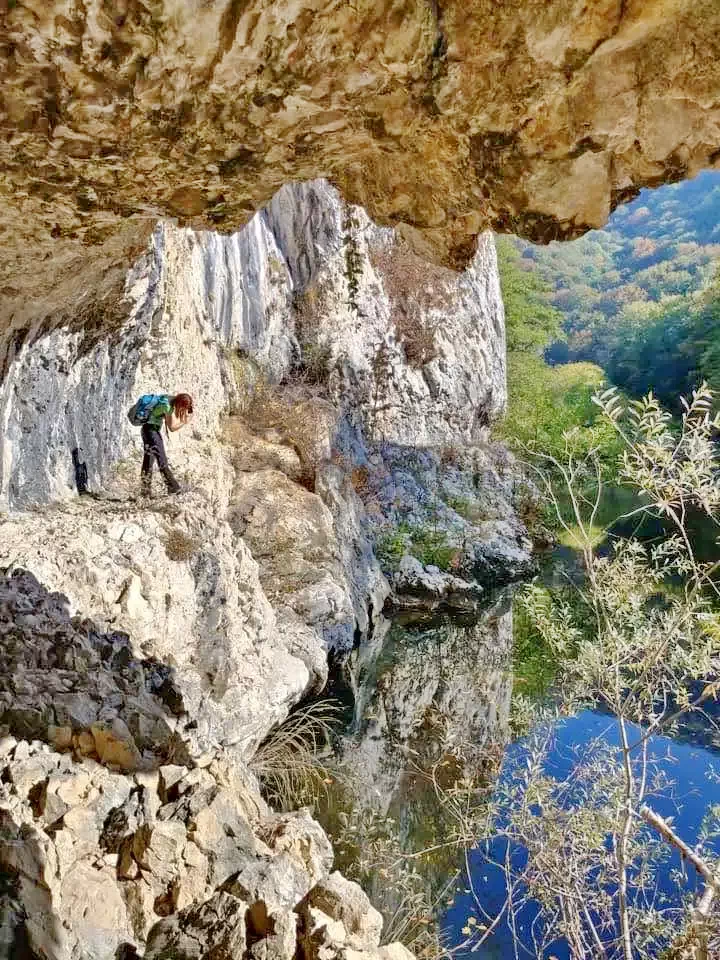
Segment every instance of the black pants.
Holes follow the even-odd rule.
[[[170,469],[160,428],[145,423],[141,430],[144,450],[144,454],[141,471],[141,482],[149,488],[155,461],[163,477],[169,492],[175,492],[180,488]]]

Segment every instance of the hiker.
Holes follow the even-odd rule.
[[[144,454],[141,471],[141,495],[150,498],[153,467],[156,460],[169,494],[179,493],[182,488],[174,476],[169,466],[161,432],[164,423],[167,431],[176,432],[188,423],[193,414],[193,399],[188,393],[180,393],[174,396],[164,395],[145,395],[130,409],[129,418],[134,425],[141,425]]]

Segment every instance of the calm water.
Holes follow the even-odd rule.
[[[661,816],[672,816],[678,833],[692,845],[709,803],[720,803],[720,786],[708,776],[713,771],[720,774],[720,752],[711,747],[695,745],[693,730],[685,733],[689,740],[685,742],[660,736],[651,741],[651,755],[675,784],[672,794],[653,799],[651,805]],[[548,772],[561,779],[570,772],[579,752],[599,737],[614,745],[617,741],[615,725],[607,715],[590,710],[557,724],[553,748],[548,759]],[[502,907],[505,897],[505,884],[499,872],[486,864],[479,853],[472,853],[470,858],[473,885],[488,913],[494,916]],[[441,925],[448,942],[455,947],[468,939],[462,932],[469,915],[479,915],[471,895],[465,891],[467,882],[466,877],[452,904],[442,916]],[[516,956],[508,925],[503,923],[484,946],[474,952],[460,949],[458,955],[484,960],[491,958],[512,958]],[[513,761],[521,756],[525,748],[524,740],[518,740],[507,748],[501,777],[509,775]],[[661,888],[668,893],[674,890],[670,873],[681,865],[675,854],[661,868]],[[558,943],[546,952],[545,958],[552,956],[565,960],[570,955],[563,943]],[[535,913],[529,909],[519,920],[525,932]],[[716,851],[720,854],[720,845],[716,844]]]
[[[524,740],[510,741],[510,703],[513,680],[513,593],[507,590],[470,617],[441,617],[429,622],[400,618],[376,632],[373,643],[353,652],[340,668],[332,692],[347,705],[344,755],[362,787],[352,803],[392,817],[398,832],[398,847],[407,852],[427,849],[446,840],[446,814],[424,774],[460,748],[467,761],[465,773],[484,776],[483,763],[496,756],[487,769],[490,790],[497,777],[507,777],[525,749]],[[651,755],[676,785],[670,796],[652,799],[652,806],[661,816],[672,816],[679,833],[691,845],[696,841],[699,825],[710,802],[720,803],[720,786],[707,777],[714,768],[720,775],[720,753],[709,724],[697,721],[673,739],[658,736],[652,740]],[[612,718],[599,712],[586,711],[557,725],[547,771],[562,780],[570,771],[579,753],[600,738],[613,745],[617,740]],[[509,929],[500,925],[489,942],[476,951],[460,947],[468,938],[462,931],[471,915],[483,921],[468,891],[466,877],[438,920],[444,942],[458,949],[458,956],[474,960],[516,957]],[[485,863],[479,853],[470,853],[473,885],[487,914],[495,916],[505,901],[504,879]],[[462,859],[456,850],[444,850],[428,863],[417,861],[433,900],[447,903],[452,892],[445,889]],[[373,872],[360,878],[387,918],[392,916],[402,897]],[[677,856],[665,863],[660,884],[671,893],[670,873],[678,866]],[[541,960],[567,960],[568,951],[558,943]],[[356,851],[338,868],[352,871]],[[527,925],[533,920],[531,911],[520,920]],[[568,567],[557,558],[553,568]],[[328,827],[332,831],[332,799]]]

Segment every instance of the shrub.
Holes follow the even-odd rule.
[[[461,451],[458,447],[450,446],[446,446],[441,449],[439,455],[440,463],[442,467],[453,466],[458,466],[461,459]]]
[[[388,569],[395,569],[402,558],[409,551],[409,528],[402,524],[392,531],[384,534],[376,542],[376,555],[382,566]]]
[[[426,566],[433,565],[444,571],[449,571],[457,566],[461,552],[458,546],[449,542],[444,531],[424,526],[401,523],[393,530],[386,533],[377,540],[376,547],[376,554],[382,565],[388,569],[395,569],[404,555],[409,554],[413,556]]]
[[[442,570],[447,571],[456,566],[459,559],[460,552],[457,546],[448,542],[444,531],[431,528],[417,526],[412,528],[410,534],[412,554],[426,566],[433,565]]]
[[[199,541],[178,528],[171,528],[169,531],[165,541],[165,547],[168,558],[173,561],[182,562],[189,560],[195,554],[199,548]]]
[[[359,317],[361,313],[358,302],[359,283],[363,270],[363,260],[355,233],[360,227],[351,206],[346,205],[342,226],[343,230],[343,245],[345,264],[345,276],[348,288],[348,304],[350,308]]]
[[[381,276],[384,288],[390,302],[392,312],[391,317],[398,339],[403,346],[408,364],[417,368],[424,366],[438,353],[435,338],[438,321],[431,321],[428,315],[432,310],[438,311],[453,305],[454,295],[451,285],[456,282],[456,276],[452,271],[430,264],[416,255],[401,241],[390,244],[375,244],[369,251],[371,262]]]
[[[369,488],[369,472],[367,466],[356,466],[351,473],[351,483],[356,493],[361,496],[367,492]]]
[[[515,491],[514,505],[518,517],[525,526],[531,539],[537,544],[542,545],[551,543],[554,539],[551,529],[554,524],[555,520],[551,507],[540,499],[539,491],[533,489],[526,483],[521,483]]]
[[[300,356],[296,373],[304,381],[319,385],[327,385],[332,359],[332,351],[330,343],[321,341],[319,319],[329,308],[327,293],[324,287],[314,283],[295,296],[293,303],[295,314],[295,330],[300,350]]]
[[[478,523],[492,518],[490,514],[477,499],[470,497],[448,496],[445,501],[449,507],[453,510],[460,516],[472,523]]]
[[[273,730],[258,748],[249,765],[259,781],[267,800],[285,810],[290,810],[305,804],[315,804],[332,779],[326,761],[330,760],[333,731],[339,716],[339,705],[328,700],[309,704],[296,710],[281,724]]]
[[[327,430],[327,421],[332,410],[326,400],[321,399],[310,384],[297,382],[283,385],[271,383],[257,365],[241,356],[232,364],[240,397],[240,401],[237,408],[248,428],[255,432],[276,431],[281,440],[293,448],[299,457],[303,471],[300,482],[312,489]],[[232,443],[234,431],[229,423],[225,432],[226,439]]]

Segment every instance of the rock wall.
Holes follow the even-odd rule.
[[[325,182],[283,188],[271,204],[237,235],[198,234],[164,224],[157,228],[144,255],[135,263],[125,283],[126,315],[111,341],[92,342],[83,332],[60,327],[47,333],[41,323],[12,345],[0,389],[0,509],[71,497],[75,488],[71,451],[78,447],[95,490],[105,485],[111,467],[137,446],[137,436],[124,413],[140,392],[188,389],[199,401],[189,460],[201,474],[216,472],[198,445],[217,434],[220,416],[237,397],[238,388],[230,359],[234,351],[250,357],[277,382],[308,352],[322,355],[323,376],[329,380],[330,400],[354,413],[367,438],[414,445],[462,443],[482,438],[484,426],[504,408],[505,388],[503,311],[492,238],[486,235],[469,270],[460,276],[424,265],[396,243],[391,231],[377,228],[359,208],[348,208]],[[399,272],[414,269],[417,287],[425,283],[427,301],[410,321],[424,324],[432,333],[432,355],[409,364],[397,324],[403,300],[418,293],[383,278],[383,265]],[[301,326],[297,314],[310,318]]]
[[[359,890],[332,874],[328,841],[309,817],[279,818],[264,807],[249,765],[259,744],[299,700],[324,687],[329,649],[347,650],[372,635],[390,588],[375,556],[362,480],[383,447],[409,451],[420,445],[484,445],[488,424],[505,403],[503,317],[492,239],[486,237],[465,276],[426,270],[398,239],[343,202],[325,181],[286,189],[238,235],[226,238],[160,225],[127,276],[112,338],[95,337],[59,316],[11,341],[0,391],[0,571],[0,714],[1,812],[0,859],[7,876],[0,940],[11,952],[63,960],[174,956],[223,956],[239,949],[292,957],[300,944],[309,959],[345,945],[377,960],[403,960],[398,944],[379,952],[377,918]],[[194,393],[198,409],[191,427],[168,439],[170,460],[188,489],[179,499],[138,497],[139,439],[124,413],[139,393],[182,390]],[[77,462],[87,466],[89,494],[77,496]],[[196,940],[211,916],[220,918],[217,929]]]

